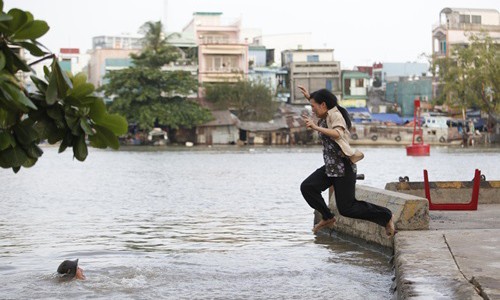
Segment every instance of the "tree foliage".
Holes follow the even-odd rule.
[[[0,162],[0,167],[11,168],[17,173],[21,167],[32,167],[43,153],[39,146],[40,142],[46,140],[51,144],[60,143],[59,152],[63,152],[68,147],[72,147],[74,157],[83,162],[88,154],[86,140],[87,135],[92,146],[100,148],[110,147],[115,149],[119,147],[117,136],[127,132],[127,123],[122,116],[108,114],[102,99],[94,96],[94,86],[88,82],[84,74],[71,75],[62,71],[55,56],[47,53],[37,39],[49,31],[49,27],[45,21],[35,19],[31,13],[15,8],[6,13],[3,10],[3,2],[0,0]],[[42,79],[32,74],[31,78],[37,89],[33,92],[28,92],[17,75],[27,72],[33,72],[31,68],[21,57],[20,53],[25,50],[37,57],[52,58],[51,68],[45,67]]]
[[[432,67],[434,73],[440,78],[443,92],[440,100],[452,106],[466,108],[473,107],[477,107],[484,111],[488,112],[489,116],[497,122],[500,111],[500,46],[493,41],[489,35],[484,33],[477,35],[470,34],[470,44],[464,47],[455,48],[451,50],[453,54],[451,57],[439,58],[434,58]]]
[[[224,83],[210,84],[206,85],[205,93],[206,99],[214,104],[217,109],[228,109],[233,110],[239,119],[243,121],[268,121],[272,119],[279,104],[273,101],[272,91],[262,82],[248,81],[239,81],[235,83]]]
[[[110,82],[102,87],[106,95],[114,98],[110,110],[124,115],[130,122],[134,122],[142,129],[150,130],[157,122],[172,129],[176,129],[180,127],[191,128],[211,120],[210,112],[196,103],[185,99],[187,95],[197,90],[197,82],[190,72],[184,71],[163,71],[162,67],[177,60],[180,56],[178,49],[168,43],[168,38],[163,38],[162,22],[147,22],[141,27],[141,31],[144,35],[143,42],[143,50],[137,55],[131,55],[133,66],[126,69],[112,71],[106,75]]]

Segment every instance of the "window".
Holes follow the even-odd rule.
[[[364,85],[364,79],[356,79],[356,87],[363,87]]]
[[[307,62],[319,62],[319,55],[307,55]]]
[[[481,16],[479,15],[472,15],[472,23],[475,24],[481,24]]]
[[[470,15],[460,15],[459,17],[459,21],[460,23],[464,23],[468,24],[471,23],[470,20]]]
[[[326,81],[326,89],[330,91],[332,91],[332,80],[328,79]]]
[[[444,40],[442,41],[440,41],[440,53],[444,54],[445,52],[446,54],[446,41]]]

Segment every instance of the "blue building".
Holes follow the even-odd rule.
[[[424,79],[414,80],[410,81],[388,82],[386,86],[386,99],[388,102],[395,103],[399,106],[402,117],[409,117],[413,116],[414,110],[414,100],[418,98],[423,101],[427,101],[431,100],[432,94],[432,78],[426,78]]]

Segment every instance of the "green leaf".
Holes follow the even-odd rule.
[[[21,70],[27,72],[36,72],[22,59],[21,59],[17,53],[13,53],[13,61],[14,65],[18,67]]]
[[[93,93],[95,89],[94,85],[90,83],[85,83],[77,86],[73,86],[75,87],[69,91],[68,96],[70,96],[74,98],[79,100],[79,99],[89,95]]]
[[[106,111],[106,107],[102,99],[98,99],[100,100],[94,102],[91,106],[90,108],[91,108],[89,115],[90,118],[95,122],[97,122],[101,120],[105,117],[107,113]]]
[[[65,130],[60,129],[56,129],[56,130],[50,132],[48,135],[47,139],[48,143],[52,145],[60,141],[64,138],[65,134]]]
[[[103,149],[107,148],[107,144],[105,139],[101,133],[96,132],[94,135],[88,137],[91,146],[95,148]]]
[[[72,80],[74,88],[75,87],[76,87],[83,84],[87,83],[87,75],[86,77],[85,73],[80,72],[73,76]]]
[[[54,59],[51,66],[52,66],[52,74],[55,74],[55,76],[57,84],[57,91],[59,99],[62,99],[66,97],[66,94],[68,90],[73,88],[73,85],[70,79],[65,72],[63,72],[56,58],[54,58]]]
[[[125,134],[128,132],[128,124],[125,118],[117,114],[107,114],[106,116],[95,122],[96,124],[107,128],[113,132],[117,136]]]
[[[26,150],[26,152],[29,158],[37,159],[38,158],[42,156],[43,152],[43,150],[38,146],[34,144],[32,145],[30,145]]]
[[[19,167],[28,159],[28,157],[25,152],[21,147],[10,147],[2,151],[0,151],[0,166],[4,168]]]
[[[6,59],[4,54],[1,50],[0,52],[0,70],[3,70],[5,68],[6,64]]]
[[[54,123],[50,118],[45,117],[36,122],[36,123],[33,127],[37,132],[39,137],[41,140],[48,139],[51,133],[52,133],[58,130]]]
[[[50,28],[46,22],[41,20],[34,20],[13,35],[12,38],[17,40],[22,39],[30,39],[32,40],[37,39],[44,35],[48,32]]]
[[[96,129],[96,134],[95,132],[94,136],[97,135],[99,139],[103,141],[108,146],[113,149],[118,149],[119,147],[119,143],[118,139],[111,130],[101,126],[96,125],[95,124],[94,129]]]
[[[25,96],[23,92],[19,89],[19,87],[12,85],[14,84],[7,83],[3,85],[3,91],[2,91],[7,100],[10,100],[12,104],[13,104],[18,108],[24,112],[28,111],[27,107],[31,108],[35,110],[37,109],[37,108],[30,99]]]
[[[38,139],[38,133],[29,123],[25,122],[24,122],[14,126],[13,128],[16,139],[23,145],[28,145],[32,143],[34,141]]]
[[[82,106],[90,106],[96,102],[97,101],[101,100],[101,98],[92,96],[88,96],[88,97],[81,98],[80,101],[79,101]]]
[[[9,35],[19,30],[24,26],[25,26],[28,21],[28,16],[25,11],[16,8],[12,8],[8,13],[12,18],[11,21],[7,21],[9,32],[10,30]]]
[[[0,128],[8,128],[12,126],[17,122],[18,118],[18,114],[4,109],[0,106]]]
[[[80,161],[84,161],[86,158],[88,154],[88,151],[87,146],[85,140],[85,135],[82,135],[77,138],[76,142],[73,147],[73,151],[74,155],[75,158]]]
[[[65,151],[66,150],[68,146],[72,146],[73,144],[73,136],[69,132],[65,134],[64,138],[63,138],[59,148],[58,153],[61,153]]]
[[[80,125],[84,132],[88,135],[93,135],[94,133],[90,125],[88,124],[86,119],[82,118],[81,120],[80,118]]]
[[[12,145],[12,137],[9,133],[5,132],[0,132],[0,151],[7,149],[8,147]]]
[[[54,72],[50,73],[50,77],[48,85],[46,92],[46,100],[47,104],[52,105],[58,101],[57,92],[58,94],[58,88],[57,86],[58,84],[56,76]]]
[[[54,106],[47,108],[47,110],[46,111],[48,116],[54,120],[58,120],[60,121],[64,119],[64,115],[63,111],[59,105],[54,105]]]
[[[13,17],[9,15],[4,13],[5,12],[1,12],[0,15],[0,22],[2,22],[9,21],[13,19]]]
[[[37,158],[28,157],[26,161],[22,164],[23,167],[28,168],[29,168],[35,165],[37,161]],[[19,169],[17,169],[17,172],[14,168],[14,172],[16,172],[16,174]]]
[[[22,47],[29,51],[33,56],[37,56],[38,57],[42,56],[46,54],[46,52],[42,51],[39,47],[32,43],[28,42],[13,42],[12,44],[21,46]]]
[[[30,77],[33,82],[38,89],[38,90],[44,94],[46,93],[48,86],[48,84],[42,80],[37,77],[33,75],[30,76]]]

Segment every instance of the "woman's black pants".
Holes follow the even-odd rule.
[[[350,163],[346,161],[345,166],[345,177],[328,177],[325,172],[325,166],[318,169],[302,182],[301,187],[301,191],[304,198],[310,207],[320,212],[324,220],[332,219],[333,215],[330,211],[321,194],[326,189],[333,185],[337,207],[339,212],[342,216],[370,221],[385,227],[391,218],[392,214],[389,209],[363,201],[356,200],[355,195],[356,174],[352,170]]]

